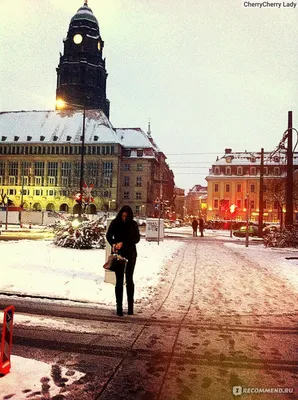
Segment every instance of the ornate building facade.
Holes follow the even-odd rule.
[[[162,191],[164,201],[172,201],[174,190],[174,176],[166,161],[166,157],[153,140],[150,130],[150,125],[147,133],[140,128],[114,128],[109,119],[109,101],[106,97],[106,84],[107,74],[103,54],[104,42],[101,37],[97,20],[86,1],[70,21],[67,37],[64,42],[64,54],[60,56],[60,60],[57,70],[57,80],[56,97],[64,101],[66,106],[63,110],[6,112],[0,113],[0,192],[2,204],[9,199],[12,205],[28,210],[44,211],[49,210],[77,213],[78,205],[75,198],[80,188],[80,179],[83,169],[85,212],[90,213],[107,210],[116,210],[125,204],[130,205],[137,216],[154,216],[156,201]]]
[[[207,220],[228,220],[233,218],[244,222],[248,217],[250,221],[258,222],[260,207],[260,186],[261,152],[233,152],[232,149],[225,149],[225,154],[216,160],[211,169],[206,179],[208,183],[207,210]],[[264,152],[263,196],[263,212],[264,222],[282,222],[285,211],[285,203],[286,171],[287,161],[284,153],[276,154],[271,158],[269,152]],[[298,169],[298,153],[293,153],[294,169]],[[236,209],[232,216],[230,206]]]

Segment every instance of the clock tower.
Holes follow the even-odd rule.
[[[57,80],[56,99],[62,99],[68,104],[66,108],[74,108],[70,105],[85,107],[87,109],[101,109],[109,119],[110,102],[106,97],[106,81],[108,75],[106,71],[103,55],[104,42],[101,37],[98,22],[91,9],[88,5],[88,0],[84,4],[71,19],[66,39],[64,41],[64,55],[60,54],[60,60],[57,69]]]

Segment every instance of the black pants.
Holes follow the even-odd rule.
[[[125,277],[126,279],[126,286],[128,305],[132,305],[134,301],[134,286],[133,275],[136,262],[136,253],[130,255],[130,257],[126,256],[128,260],[126,267]],[[123,297],[123,292],[124,272],[124,268],[120,268],[115,271],[116,277],[116,285],[115,290],[117,306],[122,307]]]

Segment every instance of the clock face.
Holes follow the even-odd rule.
[[[101,49],[101,44],[99,40],[97,45],[99,52]]]
[[[82,42],[83,38],[81,34],[76,34],[75,36],[74,34],[73,40],[75,44],[80,44]]]

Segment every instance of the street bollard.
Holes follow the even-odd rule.
[[[11,364],[10,359],[12,344],[13,319],[14,311],[14,306],[8,306],[4,311],[3,325],[2,332],[1,340],[0,363],[0,375],[5,375],[10,372]]]

